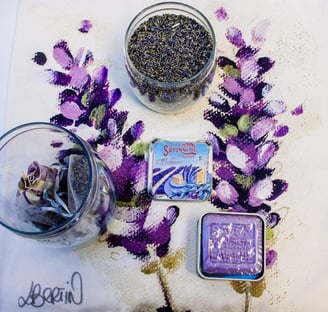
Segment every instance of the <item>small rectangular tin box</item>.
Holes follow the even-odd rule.
[[[149,153],[148,187],[148,192],[151,197],[155,199],[166,200],[205,200],[209,198],[212,190],[212,148],[209,143],[202,141],[190,142],[192,141],[169,141],[156,139],[150,144]]]
[[[262,217],[257,214],[245,213],[235,213],[224,212],[220,213],[206,213],[200,219],[198,225],[199,238],[198,243],[198,253],[197,270],[199,275],[206,279],[245,280],[251,281],[260,279],[264,276],[265,266],[265,223]]]

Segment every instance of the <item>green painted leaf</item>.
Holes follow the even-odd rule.
[[[247,291],[245,290],[247,290],[249,286],[247,282],[243,281],[231,281],[230,283],[232,287],[237,293],[241,294],[245,292]]]
[[[142,156],[146,154],[149,146],[149,143],[143,142],[135,142],[131,145],[131,149],[136,156]]]
[[[106,107],[105,103],[94,108],[91,112],[89,118],[95,125],[96,128],[98,128],[104,117],[106,111]]]
[[[155,261],[151,261],[141,266],[141,272],[145,274],[151,274],[156,273],[159,269],[159,264],[158,260],[153,260]]]
[[[178,269],[181,265],[184,259],[184,250],[182,249],[177,249],[179,250],[170,251],[163,257],[161,259],[161,263],[164,268],[171,272],[172,272]]]
[[[86,92],[87,93],[84,93],[81,99],[81,102],[84,107],[88,107],[89,105],[90,93]]]
[[[224,138],[227,139],[233,136],[237,136],[238,134],[238,130],[236,126],[229,124],[224,124],[224,126],[223,128],[219,130],[219,134]]]
[[[224,66],[223,70],[225,74],[234,78],[239,78],[240,76],[240,70],[237,68],[231,65],[228,65]]]
[[[271,227],[266,227],[266,240],[269,241],[273,239],[275,235],[274,233],[274,229],[270,228]]]
[[[264,277],[263,279],[262,279],[258,281],[254,281],[250,282],[250,286],[249,289],[251,296],[255,297],[259,298],[258,297],[262,296],[263,293],[266,288],[266,281]]]
[[[240,117],[237,123],[238,129],[243,132],[245,132],[249,130],[253,124],[253,122],[249,115],[247,114],[245,114]]]
[[[244,189],[247,190],[253,185],[254,181],[254,177],[252,176],[248,176],[240,174],[236,174],[234,177],[235,181]]]

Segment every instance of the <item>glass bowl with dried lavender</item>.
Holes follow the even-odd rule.
[[[33,239],[52,247],[71,247],[85,244],[94,240],[107,231],[114,211],[115,203],[115,195],[114,184],[110,172],[89,145],[75,134],[61,127],[48,123],[36,122],[21,125],[9,131],[0,137],[0,163],[1,167],[0,180],[1,189],[0,198],[0,224],[18,235]]]
[[[130,83],[137,98],[147,107],[157,112],[167,114],[179,113],[187,110],[195,104],[205,95],[214,76],[215,66],[216,45],[215,34],[209,21],[200,11],[188,5],[176,2],[163,2],[146,8],[136,15],[129,25],[125,36],[124,45],[125,66],[130,79]]]

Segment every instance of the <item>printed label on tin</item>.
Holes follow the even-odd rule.
[[[255,214],[229,213],[225,212],[223,213],[207,213],[201,218],[199,226],[198,265],[198,271],[201,276],[208,279],[255,280],[262,278],[264,274],[265,264],[265,226],[264,221],[261,216]]]
[[[150,146],[149,172],[148,181],[148,191],[151,196],[156,199],[171,200],[205,200],[209,198],[212,188],[212,148],[207,142],[167,141],[155,140]]]

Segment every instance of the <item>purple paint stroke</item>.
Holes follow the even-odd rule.
[[[245,42],[242,36],[242,32],[237,28],[232,26],[233,27],[228,28],[227,33],[226,31],[226,36],[229,41],[234,45],[239,48],[245,46]]]
[[[215,12],[215,14],[218,20],[220,21],[227,20],[229,19],[228,15],[226,11],[223,7],[218,8]]]
[[[81,116],[83,112],[80,108],[75,102],[67,101],[60,105],[60,110],[64,117],[65,117],[69,119],[76,120]]]
[[[278,254],[277,253],[275,250],[268,250],[266,253],[266,265],[268,268],[272,267],[275,262],[276,262]]]
[[[286,135],[289,131],[289,127],[286,125],[278,125],[276,128],[275,133],[274,131],[274,136],[277,137],[282,137]]]
[[[58,86],[67,86],[69,85],[72,77],[64,73],[50,69],[47,69],[46,71],[48,75],[48,82],[51,84]]]
[[[89,20],[82,20],[81,23],[81,27],[80,25],[79,31],[82,33],[88,33],[92,27],[93,26],[91,21]]]
[[[266,20],[261,21],[251,30],[252,42],[256,45],[260,45],[264,43],[266,39],[266,34],[268,29],[270,25],[270,21],[266,19]]]
[[[70,69],[73,63],[73,57],[68,46],[68,44],[66,41],[62,40],[58,41],[53,48],[53,56],[56,61],[63,69],[68,70]]]
[[[279,100],[269,100],[265,98],[273,86],[264,81],[264,74],[271,70],[275,62],[271,58],[260,55],[261,50],[259,46],[265,41],[265,35],[269,23],[265,21],[258,24],[252,31],[252,40],[257,46],[247,45],[240,30],[236,27],[230,27],[226,34],[227,39],[233,46],[238,48],[233,59],[225,56],[219,56],[217,64],[222,73],[222,82],[219,86],[220,92],[213,92],[209,99],[209,109],[204,111],[204,118],[212,123],[218,130],[219,135],[208,133],[209,142],[216,148],[213,154],[214,168],[213,188],[217,191],[212,193],[211,200],[212,204],[221,209],[244,212],[257,212],[263,214],[266,219],[267,226],[274,227],[281,221],[279,214],[271,212],[270,202],[274,200],[287,191],[288,186],[287,182],[281,179],[272,179],[274,168],[269,167],[270,161],[278,152],[280,144],[277,139],[288,133],[288,126],[278,124],[277,116],[286,112],[287,108],[284,102]]]
[[[45,65],[47,61],[47,57],[46,57],[45,53],[41,52],[36,52],[33,57],[32,60],[37,64],[41,66]]]
[[[291,111],[291,113],[293,116],[297,116],[303,114],[304,110],[303,112],[303,106],[302,104],[298,106]]]

